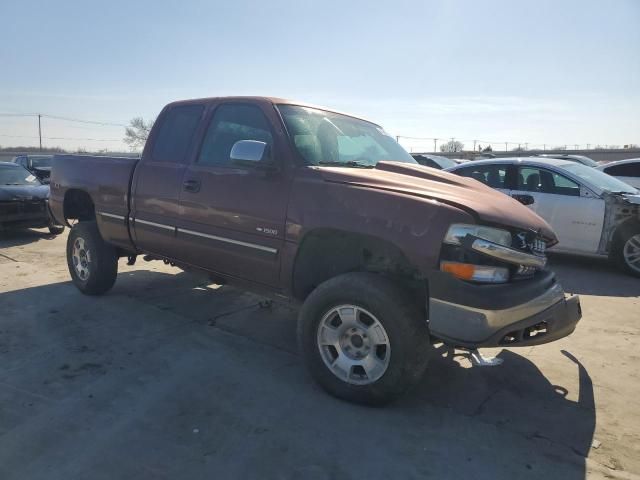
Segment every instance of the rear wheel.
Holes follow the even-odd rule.
[[[330,394],[349,401],[372,405],[381,405],[394,400],[420,379],[427,365],[431,347],[426,320],[414,303],[394,282],[380,275],[365,273],[347,273],[326,281],[310,294],[300,312],[298,323],[298,341],[305,362],[312,376]]]
[[[635,226],[637,227],[628,230],[621,235],[614,248],[614,256],[617,264],[628,273],[635,276],[640,277],[640,226]]]
[[[114,247],[104,242],[98,230],[95,222],[81,222],[73,226],[69,234],[67,242],[67,263],[73,282],[81,292],[90,295],[99,295],[104,293],[112,287],[116,280],[118,256]]]

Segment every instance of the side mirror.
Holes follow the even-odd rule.
[[[534,204],[535,200],[533,196],[532,195],[524,194],[514,194],[511,196],[522,204],[526,206],[526,205],[530,205]]]
[[[232,163],[246,167],[259,169],[272,168],[273,166],[269,158],[269,145],[265,142],[254,140],[242,140],[235,142],[231,150],[230,157]]]

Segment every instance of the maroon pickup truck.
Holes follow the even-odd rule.
[[[228,282],[301,303],[298,326],[299,348],[313,377],[331,394],[356,402],[378,404],[392,400],[421,377],[435,341],[462,348],[530,346],[549,342],[572,333],[581,315],[578,297],[565,295],[554,274],[546,269],[545,247],[558,242],[549,224],[518,202],[475,181],[420,165],[378,125],[356,117],[292,101],[258,97],[229,97],[172,102],[162,110],[146,144],[141,159],[63,155],[55,157],[51,179],[51,210],[59,222],[72,226],[67,245],[68,268],[74,283],[83,293],[95,295],[109,291],[116,279],[119,258],[139,255],[206,272],[218,283]]]

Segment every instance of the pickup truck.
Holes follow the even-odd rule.
[[[50,207],[56,219],[71,227],[67,244],[68,267],[74,284],[85,294],[98,295],[110,290],[116,279],[119,257],[134,262],[137,255],[208,273],[216,283],[228,283],[300,304],[297,335],[302,356],[312,376],[326,391],[342,399],[365,404],[383,404],[394,399],[419,380],[437,341],[459,348],[534,346],[570,335],[581,316],[578,296],[566,296],[554,274],[546,268],[545,248],[558,240],[547,223],[520,203],[476,181],[420,165],[378,125],[353,116],[297,102],[265,97],[223,97],[174,102],[164,107],[149,136],[140,159],[63,155],[53,158]]]

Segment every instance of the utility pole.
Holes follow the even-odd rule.
[[[525,150],[528,150],[528,142],[525,142]]]
[[[587,144],[587,150],[591,149],[590,148],[590,144]]]
[[[477,140],[472,141],[474,142],[474,146],[473,149],[475,153],[476,150],[476,146]]]
[[[543,151],[546,151],[546,144],[543,144]]]
[[[396,138],[396,142],[399,143],[399,138],[401,137],[397,135]]]
[[[580,145],[576,144],[574,146],[576,151],[577,149],[578,151],[578,146]]]
[[[41,114],[38,114],[38,120],[39,138],[39,148],[41,152],[42,150],[42,144],[41,125]]]
[[[434,141],[434,153],[437,153],[437,140],[439,139],[435,138],[433,139]]]
[[[505,152],[509,151],[508,150],[508,142],[505,142]]]

